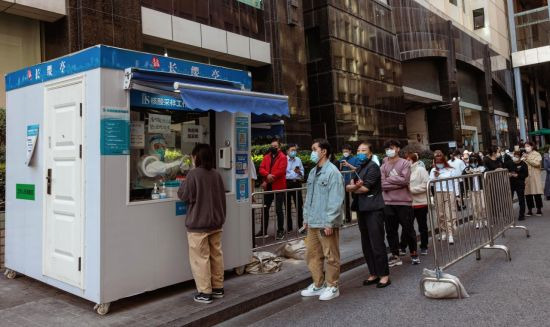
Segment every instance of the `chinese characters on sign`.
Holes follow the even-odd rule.
[[[148,128],[148,132],[152,134],[153,133],[168,134],[170,133],[171,121],[171,116],[167,115],[149,114],[148,117],[149,117]]]
[[[182,130],[182,142],[185,143],[202,143],[203,141],[203,126],[199,125],[183,125]]]

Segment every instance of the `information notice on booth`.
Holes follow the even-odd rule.
[[[26,159],[25,163],[28,167],[29,166],[33,156],[37,141],[37,140],[39,133],[39,126],[40,125],[37,124],[33,125],[28,125],[27,128],[27,146]]]
[[[130,119],[129,110],[125,108],[103,108],[101,118],[101,155],[130,155]]]

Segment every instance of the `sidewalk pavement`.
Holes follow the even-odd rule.
[[[201,304],[192,301],[195,291],[194,282],[187,282],[120,300],[111,304],[110,312],[105,316],[100,316],[93,311],[93,303],[24,276],[9,280],[0,274],[0,323],[1,327],[18,326],[175,326],[210,326],[226,320],[297,291],[311,283],[310,275],[304,261],[288,259],[284,261],[281,271],[266,275],[249,275],[237,276],[233,274],[228,275],[225,282],[226,296],[209,305]],[[355,225],[342,230],[340,243],[341,247],[342,271],[349,270],[364,263],[361,250],[359,230]]]

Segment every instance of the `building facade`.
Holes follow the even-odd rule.
[[[98,44],[110,45],[251,71],[254,90],[288,95],[291,117],[278,120],[256,120],[257,133],[267,137],[284,124],[284,141],[307,145],[315,137],[326,137],[339,148],[344,144],[368,139],[379,150],[385,140],[392,138],[433,148],[463,147],[473,150],[485,150],[492,145],[509,146],[516,141],[516,118],[505,0],[130,0],[122,1],[104,0],[0,1],[0,35],[0,57],[9,59],[0,62],[2,73],[54,58]],[[536,108],[548,105],[532,100],[533,115],[529,106],[528,124],[544,127],[545,111],[538,112]],[[541,90],[545,83],[525,78],[525,88],[531,92],[536,83]],[[543,34],[538,30],[540,37],[529,37],[530,42],[542,42]]]
[[[511,31],[513,35],[512,42],[512,59],[516,83],[516,89],[518,108],[521,112],[519,124],[523,123],[525,132],[522,138],[536,141],[540,145],[546,145],[550,139],[546,136],[529,136],[529,132],[533,132],[540,129],[550,127],[550,7],[547,0],[508,0],[510,11],[514,13],[511,19]]]

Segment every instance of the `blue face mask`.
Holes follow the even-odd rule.
[[[436,164],[436,167],[439,169],[441,169],[445,168],[445,164]]]
[[[357,153],[356,158],[359,162],[361,164],[365,163],[366,162],[368,158],[366,154],[364,153]]]
[[[161,148],[157,149],[156,148],[155,153],[160,157],[158,158],[162,161],[164,161],[165,155],[165,149]]]
[[[290,151],[289,155],[291,158],[295,158],[297,153],[296,151]]]
[[[319,160],[320,160],[319,155],[316,151],[312,151],[310,156],[310,160],[316,164],[317,164]]]

